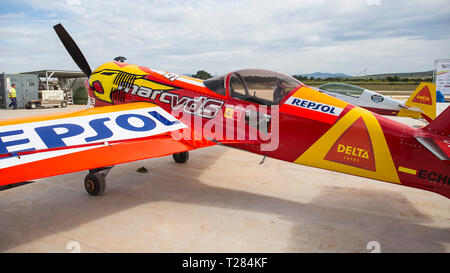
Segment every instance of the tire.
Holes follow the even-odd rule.
[[[38,106],[34,103],[31,103],[30,106],[31,109],[36,109],[37,107]]]
[[[91,173],[87,174],[84,181],[84,185],[86,190],[90,195],[97,196],[102,195],[106,187],[106,179],[104,175],[100,173]]]
[[[61,107],[63,108],[67,107],[67,102],[63,101],[65,102],[61,102]]]
[[[185,152],[184,152],[172,154],[173,158],[176,163],[178,163],[182,164],[187,162],[189,158],[189,152],[187,151]]]

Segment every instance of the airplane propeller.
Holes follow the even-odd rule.
[[[84,74],[88,77],[92,74],[91,68],[90,67],[84,56],[81,51],[72,38],[61,24],[56,24],[58,25],[53,26],[54,29],[59,38],[72,58]]]

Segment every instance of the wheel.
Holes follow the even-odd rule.
[[[189,152],[185,151],[187,152],[184,152],[172,154],[173,158],[174,159],[176,163],[186,163],[188,161],[189,157]]]
[[[63,101],[62,103],[61,101],[61,107],[63,108],[67,107],[67,102]]]
[[[91,195],[95,196],[102,195],[106,187],[106,179],[104,175],[100,173],[90,173],[85,177],[84,184],[85,188],[87,192]]]
[[[31,103],[30,106],[31,109],[36,109],[37,107],[38,106],[34,103]]]

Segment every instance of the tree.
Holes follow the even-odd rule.
[[[294,78],[300,81],[304,81],[308,80],[308,77],[307,76],[297,75],[293,75]]]
[[[192,75],[192,77],[205,80],[213,77],[207,72],[203,70],[200,70],[195,73],[197,74]]]

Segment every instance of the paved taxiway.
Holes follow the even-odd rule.
[[[99,197],[91,197],[84,191],[83,182],[86,171],[43,179],[35,183],[0,192],[0,252],[68,252],[78,249],[82,252],[369,252],[367,246],[370,241],[378,241],[382,252],[450,252],[450,200],[440,195],[415,189],[269,159],[262,165],[258,164],[263,157],[237,150],[217,146],[193,151],[187,164],[176,164],[170,157],[156,158],[116,166],[109,172],[106,193]],[[64,111],[84,108],[79,106],[73,106],[66,109],[13,110],[0,110],[0,119],[58,111]],[[393,118],[413,125],[423,123],[405,118]],[[150,173],[137,173],[136,169],[144,165]],[[440,111],[448,105],[439,104]]]

